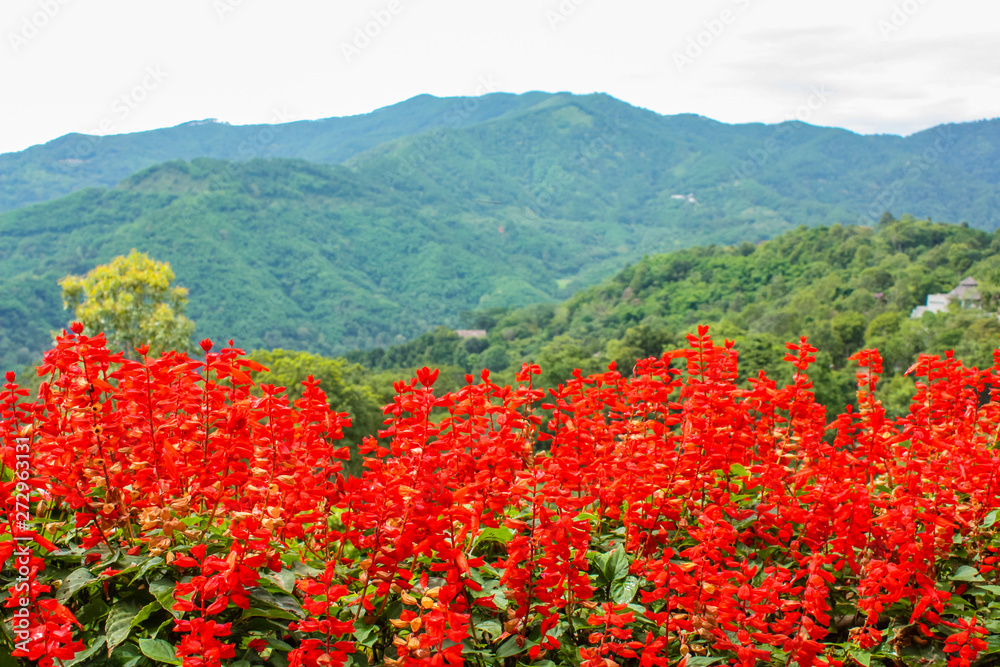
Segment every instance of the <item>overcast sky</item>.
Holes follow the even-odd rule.
[[[780,122],[796,115],[813,124],[844,127],[858,132],[908,134],[941,123],[1000,117],[1000,1],[983,0],[567,0],[0,0],[0,152],[15,151],[74,131],[108,135],[171,126],[193,119],[214,118],[237,124],[361,114],[425,92],[440,96],[474,95],[495,91],[603,92],[663,114],[692,112],[725,122]]]

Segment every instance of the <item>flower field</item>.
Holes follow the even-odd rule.
[[[85,337],[76,324],[44,357],[37,400],[8,374],[0,396],[0,527],[4,620],[0,664],[184,666],[501,665],[987,665],[1000,657],[1000,456],[1000,350],[989,370],[968,369],[952,357],[923,357],[908,371],[918,385],[907,415],[891,420],[879,403],[880,356],[874,349],[859,352],[857,407],[831,416],[814,399],[807,373],[816,351],[805,339],[787,346],[794,381],[780,387],[761,373],[748,387],[737,385],[737,349],[713,342],[706,327],[689,337],[689,347],[640,362],[632,373],[577,374],[548,395],[531,384],[539,367],[525,364],[514,386],[497,386],[485,371],[457,392],[435,394],[437,372],[424,368],[409,382],[399,382],[380,437],[365,440],[363,475],[341,474],[348,450],[337,443],[349,416],[331,411],[317,382],[307,381],[303,397],[290,405],[281,388],[253,381],[261,366],[231,346],[217,351],[203,340],[204,361],[176,353],[131,360],[107,351],[103,336]]]

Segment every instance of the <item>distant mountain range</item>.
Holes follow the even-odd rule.
[[[156,131],[104,137],[72,135],[0,159],[0,239],[0,357],[5,368],[31,361],[47,344],[49,331],[66,323],[55,280],[69,273],[82,273],[134,247],[171,262],[181,284],[191,288],[190,316],[198,323],[198,335],[237,340],[244,347],[287,347],[329,354],[409,339],[438,324],[456,326],[460,311],[561,299],[647,255],[691,246],[758,241],[804,224],[873,223],[887,210],[961,222],[990,232],[1000,226],[1000,120],[940,126],[908,137],[868,136],[800,123],[728,125],[693,115],[662,116],[604,95],[532,94],[440,99],[425,95],[358,117],[239,127],[205,120]]]
[[[990,368],[1000,331],[1000,236],[960,225],[936,223],[904,215],[897,221],[886,215],[874,228],[864,226],[798,227],[763,243],[693,248],[649,256],[560,303],[474,313],[469,322],[484,331],[474,338],[441,327],[400,345],[349,353],[349,359],[362,365],[385,386],[423,366],[441,369],[440,382],[455,389],[465,384],[464,376],[489,367],[497,384],[512,383],[523,362],[539,363],[543,371],[535,386],[552,387],[565,382],[577,368],[585,374],[603,372],[611,361],[627,372],[638,360],[689,346],[687,335],[708,324],[716,341],[735,340],[741,380],[754,377],[762,370],[780,385],[793,380],[786,345],[805,335],[819,351],[808,373],[817,397],[833,415],[857,400],[856,364],[848,358],[860,349],[879,349],[883,362],[877,396],[894,415],[907,412],[916,386],[910,368],[922,353],[943,355],[950,350],[969,367]],[[929,293],[938,293],[940,305],[925,314],[913,308],[924,303]],[[386,401],[393,395],[384,388],[379,392]]]
[[[543,92],[524,95],[491,95],[481,98],[441,98],[425,95],[363,115],[311,121],[283,122],[283,110],[275,109],[274,124],[235,126],[210,120],[193,121],[175,127],[137,133],[103,136],[69,134],[47,143],[13,153],[0,154],[0,211],[57,198],[88,186],[112,187],[139,170],[166,161],[207,157],[228,160],[247,160],[255,158],[295,158],[334,165],[383,142],[440,128],[453,128],[487,121],[514,109],[527,108],[550,96]]]
[[[521,95],[497,93],[475,98],[438,98],[425,94],[365,115],[264,125],[234,126],[213,121],[197,121],[166,129],[103,137],[73,134],[19,152],[0,155],[0,211],[49,200],[88,186],[112,186],[139,170],[169,160],[209,157],[227,160],[281,157],[330,164],[366,161],[365,151],[401,157],[415,168],[420,159],[454,162],[485,157],[493,164],[485,165],[517,179],[519,200],[531,207],[533,197],[565,198],[568,188],[554,184],[551,167],[591,176],[601,190],[639,176],[654,196],[667,189],[666,197],[694,193],[697,201],[719,205],[727,214],[753,218],[755,211],[735,210],[722,202],[782,205],[788,199],[843,209],[850,222],[876,218],[885,209],[909,210],[919,215],[968,221],[973,228],[994,229],[1000,224],[996,203],[1000,171],[1000,119],[938,126],[904,138],[893,135],[859,135],[845,130],[816,127],[793,121],[775,125],[752,124],[728,125],[690,114],[664,116],[632,106],[604,94],[581,96],[535,92]],[[406,178],[413,169],[394,163],[388,173]],[[458,145],[473,153],[452,153]],[[604,168],[616,167],[617,179]]]

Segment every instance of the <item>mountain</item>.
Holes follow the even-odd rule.
[[[819,400],[837,412],[854,399],[855,379],[849,356],[861,349],[878,347],[884,359],[884,372],[879,399],[896,412],[906,409],[915,384],[905,374],[920,353],[944,355],[950,349],[968,365],[989,368],[1000,327],[996,313],[1000,302],[1000,233],[991,234],[960,225],[934,223],[904,215],[898,220],[884,218],[875,228],[838,225],[796,229],[759,244],[705,246],[649,256],[598,284],[584,289],[560,304],[543,304],[467,314],[467,326],[487,331],[483,338],[460,338],[455,332],[441,328],[399,345],[350,353],[347,358],[394,379],[424,365],[443,368],[441,381],[457,387],[466,375],[489,367],[498,383],[510,382],[522,362],[536,362],[542,366],[541,384],[550,387],[569,378],[576,367],[589,374],[603,371],[611,360],[626,374],[637,360],[687,346],[686,335],[706,323],[717,340],[735,339],[743,380],[762,369],[773,379],[790,381],[792,369],[784,360],[787,344],[806,334],[819,352],[810,372]],[[929,293],[947,293],[969,276],[980,283],[966,303],[974,307],[913,316],[914,307],[925,304]]]
[[[0,214],[0,355],[6,368],[31,362],[48,344],[50,331],[64,327],[71,316],[62,310],[58,279],[70,273],[81,274],[135,247],[173,266],[179,284],[190,289],[188,315],[197,323],[197,336],[236,341],[243,347],[306,349],[328,355],[406,340],[439,324],[455,325],[462,310],[517,305],[550,300],[571,292],[567,285],[584,267],[604,265],[619,255],[603,248],[598,235],[585,222],[550,219],[539,227],[495,218],[492,208],[429,185],[418,198],[392,189],[379,177],[340,166],[276,159],[235,163],[202,158],[190,162],[176,161],[148,168],[112,189],[89,188],[60,199]]]
[[[447,186],[485,192],[486,184],[471,177],[502,176],[495,195],[515,204],[524,216],[601,217],[611,208],[619,220],[682,217],[698,225],[742,226],[742,235],[773,235],[777,227],[824,222],[874,222],[884,210],[905,210],[921,216],[970,222],[973,227],[990,230],[1000,227],[1000,119],[939,126],[904,138],[892,135],[861,136],[845,130],[816,127],[801,123],[728,125],[690,114],[663,116],[600,94],[581,96],[535,92],[519,95],[496,93],[474,98],[440,98],[424,95],[362,116],[239,127],[204,121],[148,132],[102,137],[71,135],[16,153],[0,154],[0,211],[51,199],[88,186],[111,186],[140,169],[170,160],[209,157],[230,160],[281,157],[368,168],[411,188],[422,179],[446,179]],[[596,209],[589,201],[603,196]]]
[[[160,163],[179,159],[188,160],[200,157],[234,160],[274,157],[295,158],[324,163],[339,163],[356,154],[388,140],[435,129],[488,120],[517,107],[530,106],[547,97],[543,92],[518,96],[497,94],[474,98],[440,98],[424,95],[362,115],[310,121],[285,122],[285,111],[275,108],[271,124],[235,126],[210,120],[189,122],[175,127],[136,133],[102,136],[73,133],[19,152],[0,154],[0,211],[54,199],[89,186],[112,187],[139,170]]]
[[[498,118],[431,135],[400,137],[349,159],[346,163],[360,170],[371,169],[406,187],[431,180],[502,201],[517,203],[521,215],[603,220],[611,217],[622,225],[683,222],[684,229],[727,228],[729,236],[758,240],[799,224],[836,223],[873,224],[886,209],[905,210],[918,215],[968,222],[971,226],[992,231],[1000,225],[1000,120],[942,126],[904,138],[890,135],[862,136],[844,130],[815,127],[800,123],[728,125],[692,115],[665,116],[629,106],[606,95],[577,96],[559,94],[528,108],[514,109]],[[694,245],[689,239],[677,239],[675,248]]]
[[[246,348],[289,348],[329,355],[406,341],[438,325],[457,326],[463,311],[558,301],[651,253],[768,239],[799,226],[874,223],[888,207],[992,230],[1000,224],[1000,120],[943,126],[908,137],[866,136],[801,123],[728,125],[693,115],[660,116],[605,95],[534,94],[442,99],[424,96],[361,117],[241,128],[211,122],[102,139],[68,177],[57,167],[72,148],[67,139],[0,157],[2,194],[11,205],[64,189],[70,195],[0,213],[0,356],[5,368],[30,362],[48,343],[49,332],[66,324],[55,280],[69,273],[80,274],[134,248],[172,263],[180,284],[191,289],[190,314],[201,336],[235,340]],[[144,163],[180,157],[146,167],[112,187],[87,187],[93,183],[110,183]],[[233,161],[195,156],[204,154],[253,158]]]

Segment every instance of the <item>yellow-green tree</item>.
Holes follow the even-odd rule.
[[[186,288],[171,285],[175,276],[168,263],[157,261],[133,249],[128,256],[119,256],[108,264],[96,267],[84,276],[69,275],[59,281],[62,288],[64,308],[73,310],[76,320],[84,324],[86,334],[93,335],[103,331],[107,337],[109,351],[121,350],[134,357],[133,349],[143,344],[149,344],[151,354],[157,355],[168,350],[187,351],[190,347],[195,324],[184,315],[188,292]]]

